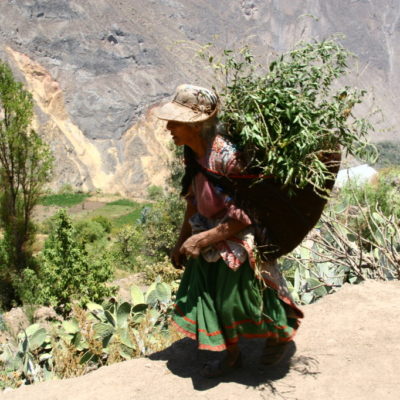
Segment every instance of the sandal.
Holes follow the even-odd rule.
[[[267,341],[264,348],[263,353],[261,357],[261,362],[265,365],[270,366],[274,366],[280,363],[288,354],[293,346],[293,341],[272,344]]]
[[[214,378],[222,376],[228,374],[241,367],[242,367],[242,358],[241,353],[239,353],[234,363],[230,365],[225,358],[221,360],[215,360],[205,363],[200,373],[203,377],[208,378]]]

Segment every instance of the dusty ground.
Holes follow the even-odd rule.
[[[0,398],[7,400],[75,400],[182,399],[275,399],[302,400],[339,399],[359,400],[374,399],[383,400],[400,399],[400,382],[398,368],[400,361],[400,340],[398,332],[400,317],[400,282],[387,283],[367,282],[357,286],[346,286],[336,294],[326,297],[316,304],[305,307],[306,317],[296,339],[297,351],[290,362],[277,369],[268,369],[260,366],[257,359],[261,343],[249,342],[242,343],[245,357],[244,368],[223,379],[206,380],[198,376],[198,367],[210,354],[196,352],[193,341],[186,339],[179,341],[169,348],[146,359],[138,359],[102,368],[83,377],[61,381],[47,382],[5,393]]]

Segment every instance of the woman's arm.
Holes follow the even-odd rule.
[[[226,222],[222,223],[211,229],[206,231],[201,232],[186,239],[180,248],[180,253],[189,256],[195,257],[199,256],[201,249],[208,246],[216,243],[220,241],[225,240],[232,236],[233,236],[248,226],[250,224],[234,219],[228,219]]]

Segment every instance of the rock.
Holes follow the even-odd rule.
[[[11,336],[16,337],[19,332],[28,327],[30,323],[27,317],[22,308],[18,307],[19,308],[13,308],[9,311],[3,314],[3,319],[7,329],[11,335]]]
[[[62,322],[62,318],[55,312],[55,310],[51,307],[42,306],[37,309],[36,309],[34,313],[34,317],[35,323],[37,323],[41,324],[45,322],[57,320]]]

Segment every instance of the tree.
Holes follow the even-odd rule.
[[[101,260],[94,260],[89,257],[84,244],[78,241],[76,231],[70,219],[64,210],[60,210],[55,218],[55,226],[46,242],[38,274],[37,284],[35,289],[36,295],[35,301],[39,304],[52,305],[60,312],[64,314],[70,312],[74,301],[78,301],[82,304],[92,301],[101,301],[105,298],[115,293],[115,288],[106,285],[107,281],[112,277],[112,269],[106,257]],[[25,274],[28,278],[34,275],[28,268]]]
[[[1,189],[0,198],[0,223],[4,231],[4,243],[7,250],[7,257],[6,274],[3,270],[3,279],[12,281],[12,274],[18,274],[28,265],[30,258],[29,245],[34,235],[34,227],[31,220],[33,208],[37,203],[45,183],[49,181],[51,175],[53,158],[48,146],[30,126],[33,118],[33,102],[32,95],[23,87],[22,83],[16,81],[9,66],[0,60],[0,185]]]

